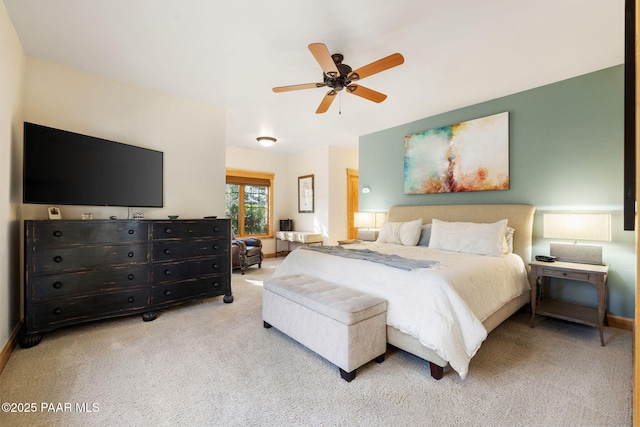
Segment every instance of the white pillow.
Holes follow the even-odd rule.
[[[483,223],[457,222],[449,222],[433,219],[432,224],[431,237],[429,247],[431,248],[475,254],[493,256],[500,256],[503,254],[505,245],[505,235],[507,224],[506,219],[491,224]]]
[[[513,253],[513,236],[515,232],[515,229],[511,227],[507,226],[506,228],[505,237],[505,243],[506,245],[504,251],[506,253]]]
[[[416,220],[407,222],[386,222],[382,224],[377,241],[380,243],[386,243],[399,244],[407,246],[415,246],[420,238],[422,222],[421,218]]]

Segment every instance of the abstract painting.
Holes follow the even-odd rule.
[[[404,147],[404,194],[418,194],[499,190],[509,189],[509,120],[508,111],[497,114],[405,136]]]

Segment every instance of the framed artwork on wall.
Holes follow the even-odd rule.
[[[314,175],[307,175],[298,177],[298,213],[314,213]]]
[[[509,190],[509,112],[492,115],[405,136],[404,177],[404,194],[420,194],[499,190]]]

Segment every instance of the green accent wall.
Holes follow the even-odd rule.
[[[542,213],[557,211],[606,211],[612,213],[612,242],[591,242],[603,245],[603,260],[610,265],[608,289],[610,315],[634,318],[635,270],[634,233],[623,229],[622,213],[623,203],[623,79],[624,69],[622,65],[430,117],[360,137],[359,144],[359,187],[369,187],[371,191],[359,195],[359,211],[385,210],[394,205],[508,203],[524,203],[536,206],[533,254],[548,254],[550,240],[542,238]],[[510,188],[506,190],[477,192],[412,195],[404,195],[404,136],[493,114],[509,111]],[[562,299],[590,305],[596,305],[596,289],[587,284],[565,281],[554,281],[553,292]]]

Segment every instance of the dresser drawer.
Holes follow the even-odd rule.
[[[198,278],[202,276],[209,276],[213,274],[221,274],[229,271],[229,262],[227,257],[220,256],[218,257],[177,262],[154,264],[152,267],[152,277],[153,283],[157,283],[175,281]]]
[[[108,267],[112,265],[135,263],[148,263],[148,246],[145,244],[138,245],[85,246],[37,250],[33,252],[33,273],[37,274],[42,273],[92,269],[100,266],[104,267]]]
[[[130,265],[97,270],[70,273],[35,276],[32,281],[31,291],[33,300],[37,302],[42,300],[66,297],[74,295],[108,291],[124,288],[147,287],[149,270],[147,264]]]
[[[219,275],[215,276],[180,282],[174,282],[170,284],[161,284],[152,288],[152,306],[160,306],[177,301],[190,299],[196,296],[202,297],[207,296],[214,296],[226,294],[230,293],[230,285],[228,275]]]
[[[100,221],[88,220],[86,221],[40,221],[32,223],[31,229],[33,234],[34,245],[52,247],[90,243],[102,243],[117,242],[122,243],[148,240],[149,223],[138,221]]]
[[[154,240],[159,239],[172,239],[218,237],[223,238],[229,238],[230,234],[229,221],[221,221],[213,220],[197,220],[191,221],[187,220],[173,221],[154,221],[152,228],[152,235]]]
[[[229,241],[222,239],[209,239],[205,240],[185,241],[154,241],[152,248],[152,260],[155,262],[197,257],[209,257],[223,255],[229,252]]]
[[[106,318],[130,312],[141,310],[149,304],[149,291],[146,287],[124,291],[119,291],[103,293],[99,295],[93,295],[40,302],[33,305],[32,317],[27,320],[34,323],[27,325],[29,329],[37,330],[46,326],[52,329],[58,327],[60,323],[75,323],[90,320]]]

